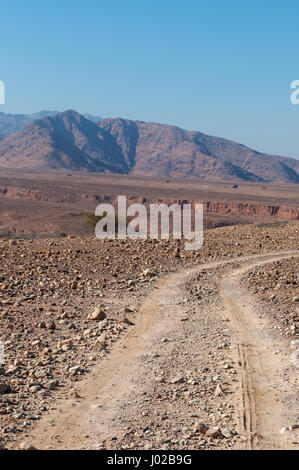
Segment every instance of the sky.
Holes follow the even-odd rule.
[[[0,35],[0,80],[5,82],[6,100],[5,105],[0,105],[0,111],[10,113],[31,113],[46,109],[62,111],[70,109],[106,117],[123,117],[128,119],[160,122],[227,138],[244,144],[259,151],[299,158],[298,134],[299,106],[291,103],[291,82],[299,79],[299,4],[298,0],[125,0],[25,0],[1,0],[0,9],[1,20]]]

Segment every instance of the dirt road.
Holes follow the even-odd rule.
[[[77,395],[59,404],[42,419],[33,431],[28,441],[39,449],[93,449],[112,448],[117,449],[144,448],[227,448],[272,449],[299,448],[298,437],[279,431],[297,420],[295,399],[297,372],[291,364],[288,342],[274,330],[271,321],[242,289],[240,281],[244,273],[254,267],[286,257],[299,256],[299,252],[278,252],[257,256],[233,259],[228,262],[214,262],[171,273],[159,281],[145,299],[138,314],[136,324],[115,346],[109,356],[82,381],[77,389]],[[199,421],[222,430],[225,438],[208,437],[197,430]],[[192,286],[206,283],[204,298],[199,303],[198,296],[190,295]]]

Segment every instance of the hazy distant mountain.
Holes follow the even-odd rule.
[[[36,120],[20,131],[4,138],[0,143],[0,167],[42,169],[67,169],[81,171],[105,171],[122,173],[129,171],[122,156],[121,150],[113,137],[104,130],[74,111],[67,111],[51,117]]]
[[[23,129],[0,140],[0,167],[89,171],[151,175],[165,177],[187,177],[233,179],[267,182],[275,181],[299,183],[299,161],[294,159],[263,154],[228,140],[210,136],[194,131],[190,132],[173,126],[120,119],[104,119],[96,124],[73,110],[36,120]]]
[[[103,118],[98,116],[95,116],[85,113],[83,115],[86,119],[91,121],[95,123],[97,123],[103,120]]]
[[[42,111],[37,113],[31,114],[7,114],[0,112],[0,135],[7,135],[15,133],[22,129],[35,120],[40,119],[47,117],[52,117],[60,113],[57,111]],[[93,116],[88,114],[83,115],[88,119],[94,122],[98,122],[104,118],[102,118],[97,116]]]
[[[54,112],[48,111],[42,111],[39,113],[25,115],[23,114],[10,114],[0,113],[0,134],[8,135],[17,132],[25,127],[34,120],[48,116],[53,116],[59,112],[53,111]]]

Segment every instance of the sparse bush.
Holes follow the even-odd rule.
[[[91,230],[95,230],[96,224],[103,218],[107,216],[107,212],[103,212],[105,213],[101,216],[97,216],[93,213],[86,213],[85,215],[86,219],[86,223],[93,229]],[[115,213],[115,228],[116,234],[118,231],[118,215],[119,214]],[[133,220],[134,217],[127,217],[126,220],[126,225],[128,225],[131,220]],[[106,226],[104,228],[105,230],[103,231],[107,230],[107,223]]]

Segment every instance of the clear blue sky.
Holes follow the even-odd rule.
[[[0,7],[1,20],[0,35],[0,79],[6,83],[6,104],[0,107],[0,112],[25,113],[46,109],[63,111],[70,108],[107,117],[122,117],[173,124],[188,129],[200,130],[207,133],[232,139],[266,152],[299,157],[298,135],[299,105],[295,106],[290,103],[290,82],[299,78],[299,0],[106,0],[2,0]]]

